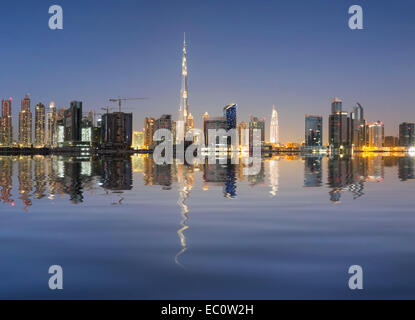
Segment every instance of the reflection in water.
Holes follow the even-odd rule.
[[[224,198],[233,199],[237,197],[238,184],[247,184],[252,187],[264,184],[267,171],[269,186],[269,192],[272,197],[277,195],[280,185],[280,160],[300,160],[299,156],[281,156],[265,159],[261,163],[260,171],[255,175],[243,176],[244,163],[232,164],[230,160],[222,159],[213,164],[207,162],[194,165],[176,163],[172,164],[156,165],[151,156],[139,155],[132,157],[126,156],[94,158],[86,157],[40,156],[0,157],[0,199],[3,204],[15,205],[13,198],[13,169],[17,167],[18,194],[14,195],[22,201],[24,210],[28,210],[34,200],[48,199],[53,201],[57,196],[63,198],[68,196],[73,205],[84,202],[84,191],[94,194],[98,189],[105,190],[109,194],[116,194],[119,198],[118,204],[122,204],[124,192],[133,189],[133,172],[142,174],[143,186],[161,186],[163,190],[172,190],[173,185],[177,182],[178,202],[183,218],[182,227],[185,227],[180,234],[181,241],[184,245],[183,233],[186,229],[189,210],[187,202],[195,179],[195,170],[202,173],[202,189],[206,191],[215,186],[222,187]],[[361,155],[363,156],[346,157],[336,156],[327,159],[327,183],[331,202],[339,202],[343,192],[350,192],[355,200],[364,195],[364,184],[368,182],[383,182],[385,167],[397,167],[398,176],[401,181],[414,180],[415,157],[405,156]],[[304,163],[303,187],[323,187],[323,156],[307,156],[302,159]]]
[[[304,178],[295,183],[306,188],[329,187],[329,200],[334,203],[339,203],[344,193],[351,193],[354,200],[364,196],[364,187],[366,183],[380,183],[384,181],[385,168],[396,167],[400,181],[407,181],[414,178],[415,158],[407,156],[367,155],[344,157],[338,156],[327,158],[320,156],[306,156],[302,158],[296,155],[282,156],[263,159],[257,175],[243,176],[244,163],[232,164],[230,159],[219,159],[213,164],[208,162],[192,165],[176,163],[172,164],[158,165],[153,162],[152,157],[146,155],[106,157],[81,157],[45,156],[0,157],[0,202],[6,205],[15,206],[12,193],[18,190],[18,194],[13,195],[21,201],[23,210],[27,211],[37,201],[54,201],[58,198],[68,198],[73,205],[86,202],[86,195],[99,193],[99,190],[104,190],[106,195],[115,195],[118,199],[111,204],[122,205],[128,198],[126,192],[133,189],[133,172],[137,174],[135,183],[145,186],[160,186],[160,189],[170,192],[176,183],[178,195],[177,203],[179,207],[181,218],[177,232],[180,248],[174,258],[175,264],[182,266],[181,259],[188,248],[188,236],[190,216],[189,199],[195,184],[195,176],[201,180],[201,188],[205,191],[218,186],[224,198],[234,199],[244,190],[243,185],[268,194],[274,197],[278,194],[280,186],[280,166],[284,165],[283,161],[304,161]],[[323,171],[327,172],[327,185],[323,185]],[[12,189],[14,180],[18,182],[16,189]],[[269,184],[265,184],[266,178]]]
[[[176,264],[182,266],[179,261],[179,257],[187,250],[187,245],[185,233],[184,233],[189,227],[187,223],[189,219],[189,208],[186,202],[189,196],[194,183],[194,174],[193,167],[187,165],[181,164],[176,164],[176,171],[178,190],[179,196],[177,202],[181,210],[182,220],[180,224],[180,228],[177,232],[180,241],[181,249],[175,256],[175,260]]]
[[[306,157],[305,160],[304,181],[304,187],[320,187],[322,184],[322,158],[320,157]]]
[[[279,159],[272,159],[268,161],[269,165],[269,173],[270,189],[271,187],[270,193],[273,198],[277,195],[279,184]]]

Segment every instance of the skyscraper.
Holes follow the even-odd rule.
[[[369,131],[369,147],[374,148],[382,148],[384,145],[384,126],[382,122],[378,121],[368,125]]]
[[[189,112],[188,99],[188,78],[187,61],[186,40],[184,39],[183,51],[182,66],[182,76],[181,93],[180,100],[179,113],[178,120],[176,126],[176,143],[179,144],[184,142],[185,135],[187,131],[187,124]]]
[[[234,130],[229,133],[230,134],[227,138],[227,142],[228,146],[232,146],[231,145],[234,140],[235,144],[233,147],[235,148],[239,147],[239,142],[237,146],[236,143],[236,139],[237,131],[236,133],[237,123],[237,105],[235,104],[230,104],[226,106],[225,106],[223,110],[224,118],[226,122],[226,130],[227,132],[231,130]]]
[[[42,103],[38,103],[35,107],[35,144],[38,146],[43,146],[45,143],[45,107]]]
[[[153,144],[154,128],[155,119],[153,118],[146,117],[145,119],[144,128],[144,146],[147,147],[151,146]]]
[[[50,146],[54,146],[57,142],[57,112],[53,100],[50,104],[50,110],[47,114],[47,128],[46,145]]]
[[[265,122],[263,119],[259,119],[256,117],[252,117],[252,115],[249,124],[249,147],[252,148],[254,147],[254,143],[258,143],[257,142],[255,138],[255,134],[254,129],[258,130],[259,136],[259,147],[263,147],[265,140]]]
[[[82,141],[81,136],[82,114],[82,101],[72,101],[70,104],[70,108],[64,112],[64,128],[65,142],[70,144],[77,143]]]
[[[349,145],[349,118],[347,112],[342,112],[342,101],[337,98],[333,98],[331,106],[332,113],[329,117],[329,144],[335,148],[343,147]]]
[[[410,123],[404,122],[399,125],[399,145],[403,147],[410,147],[415,146],[415,125],[414,123]]]
[[[32,114],[30,110],[30,99],[28,94],[26,94],[24,99],[21,102],[21,111],[19,114],[19,143],[23,146],[27,147],[31,145],[32,143]]]
[[[323,120],[322,116],[308,115],[306,115],[305,120],[305,145],[308,146],[322,146],[323,140]]]
[[[357,102],[350,115],[350,136],[351,144],[357,149],[367,144],[367,136],[366,123],[364,118],[364,114],[363,107]]]
[[[124,149],[122,150],[130,149],[132,144],[132,113],[115,112],[113,113],[107,113],[103,115],[102,124],[101,130],[103,139],[102,140],[102,147],[105,149],[119,150]]]
[[[7,99],[9,100],[2,100],[2,115],[0,123],[0,143],[4,145],[9,146],[13,143],[13,136],[12,115],[11,110],[12,98]]]
[[[279,127],[278,114],[274,105],[273,107],[271,119],[270,128],[270,142],[273,144],[279,144]]]
[[[246,150],[249,146],[249,133],[248,126],[246,122],[240,122],[238,126],[239,141],[240,147],[241,145],[242,150]]]

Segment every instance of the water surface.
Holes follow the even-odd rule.
[[[242,165],[227,164],[171,165],[155,165],[150,157],[142,156],[97,159],[74,157],[0,157],[0,298],[49,299],[113,299],[224,299],[415,298],[415,203],[414,158],[407,156],[364,155],[352,158],[281,156],[265,159],[258,174],[244,177]],[[351,291],[348,286],[348,267],[356,264],[362,266],[364,273],[364,291]],[[64,273],[64,290],[52,291],[48,286],[50,265],[61,265]]]

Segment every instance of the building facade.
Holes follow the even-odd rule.
[[[35,107],[35,142],[36,146],[40,146],[38,147],[44,146],[45,142],[45,124],[46,118],[45,109],[45,105],[41,103],[38,103]]]
[[[69,109],[65,110],[64,115],[64,139],[65,143],[72,144],[72,145],[78,143],[82,141],[81,133],[82,119],[82,101],[71,101]]]
[[[26,94],[24,99],[21,102],[21,110],[19,114],[19,142],[21,146],[28,147],[32,145],[32,114],[30,110],[30,99],[28,95]]]
[[[13,135],[12,114],[12,98],[7,99],[9,100],[2,100],[2,115],[0,121],[0,144],[1,144],[5,146],[9,146],[13,144]]]
[[[382,122],[378,121],[375,122],[368,125],[369,133],[369,142],[368,146],[372,148],[380,148],[384,147],[384,126]]]
[[[410,123],[404,122],[399,125],[399,145],[403,147],[411,147],[415,146],[415,123]]]
[[[108,113],[103,115],[101,128],[102,132],[102,148],[115,150],[120,149],[126,150],[131,148],[133,131],[132,130],[132,122],[133,120],[132,113],[115,112],[113,113]]]
[[[277,144],[281,143],[279,141],[279,123],[278,114],[276,110],[275,106],[273,106],[270,125],[270,143],[279,145]]]
[[[342,101],[337,98],[333,98],[332,102],[331,107],[332,112],[329,117],[329,143],[332,147],[337,148],[346,147],[350,145],[349,134],[350,120],[347,113],[342,111]]]
[[[152,144],[153,146],[154,127],[155,119],[151,117],[152,118],[148,117],[145,118],[144,127],[144,146],[146,147],[150,147]]]
[[[305,145],[311,147],[318,146],[322,146],[323,142],[323,120],[322,116],[308,115],[306,115],[305,120]]]

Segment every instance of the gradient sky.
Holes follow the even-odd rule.
[[[195,118],[196,125],[200,127],[202,114],[207,110],[211,116],[220,116],[224,105],[233,102],[239,104],[238,121],[247,120],[250,114],[269,119],[273,103],[277,106],[280,117],[281,141],[302,141],[304,133],[304,113],[323,114],[325,127],[323,140],[327,141],[327,121],[332,96],[343,98],[344,108],[349,111],[356,102],[361,102],[368,121],[384,120],[386,135],[397,134],[399,122],[415,120],[415,112],[413,94],[415,81],[415,2],[410,0],[389,1],[373,0],[305,0],[301,1],[181,0],[152,1],[122,0],[76,0],[27,0],[16,2],[2,1],[0,5],[1,60],[0,97],[14,97],[13,110],[15,128],[21,100],[26,92],[31,94],[32,108],[38,101],[47,104],[53,100],[57,106],[67,106],[71,100],[83,100],[85,111],[109,105],[108,98],[113,96],[150,97],[147,101],[131,101],[126,106],[133,109],[135,129],[142,129],[144,117],[171,113],[176,120],[179,102],[182,40],[185,31],[188,42],[189,91],[190,109]],[[48,28],[48,7],[53,4],[62,5],[64,15],[64,30],[53,31]],[[348,25],[348,8],[354,4],[362,5],[364,12],[364,30],[349,30]]]

